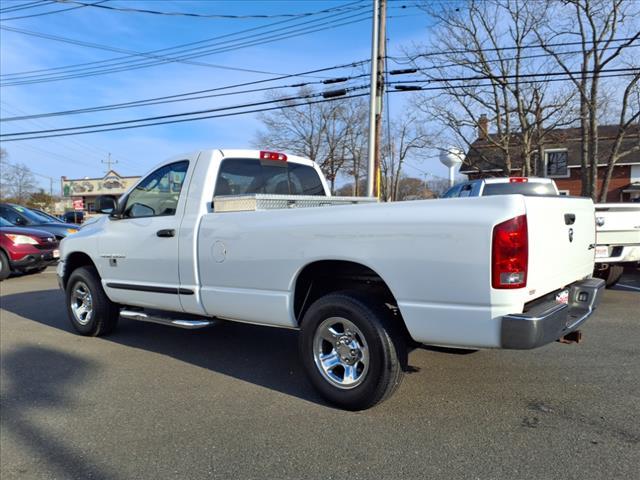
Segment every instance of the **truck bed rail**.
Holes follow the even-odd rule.
[[[253,194],[251,195],[240,195],[216,196],[213,200],[213,208],[214,212],[228,212],[249,211],[283,209],[296,208],[306,208],[356,204],[363,203],[377,203],[377,198],[371,197],[333,196],[329,197],[321,196],[284,195],[270,194]]]

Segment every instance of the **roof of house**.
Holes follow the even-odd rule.
[[[471,144],[460,170],[461,174],[480,171],[503,170],[504,160],[504,152],[495,144],[501,139],[498,134],[493,133],[488,135],[489,139],[479,138]],[[566,149],[568,153],[568,167],[580,166],[581,152],[580,153],[581,137],[579,128],[555,129],[545,135],[544,150],[559,149]],[[619,125],[602,125],[598,127],[599,149],[603,164],[619,129]],[[620,149],[623,151],[640,144],[640,125],[634,125],[628,128]],[[520,168],[521,155],[518,148],[522,143],[522,134],[516,133],[511,135],[510,142],[510,150],[512,158],[512,168]],[[620,163],[640,163],[640,150],[625,157]]]

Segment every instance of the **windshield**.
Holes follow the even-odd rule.
[[[485,196],[497,195],[520,194],[528,196],[558,195],[552,183],[531,182],[511,182],[509,183],[490,183],[485,185],[482,195]]]
[[[15,206],[14,208],[18,211],[30,221],[35,224],[48,223],[53,223],[52,219],[46,216],[39,213],[33,211],[25,207]]]
[[[5,205],[0,208],[0,215],[13,224],[37,225],[54,223],[51,219],[32,211],[28,208],[17,205]]]

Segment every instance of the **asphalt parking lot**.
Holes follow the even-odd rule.
[[[316,396],[298,364],[295,332],[227,323],[202,331],[187,331],[123,320],[117,333],[105,338],[85,338],[72,333],[52,268],[42,274],[13,278],[1,283],[0,345],[2,374],[1,383],[0,475],[2,479],[148,479],[253,478],[439,478],[570,479],[637,478],[640,461],[640,278],[627,275],[617,289],[606,291],[602,305],[583,330],[584,342],[579,345],[552,344],[534,351],[482,351],[466,354],[428,349],[415,350],[409,357],[412,370],[394,397],[370,411],[351,413],[333,409]]]

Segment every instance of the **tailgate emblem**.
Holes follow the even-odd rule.
[[[574,233],[573,228],[569,228],[568,233],[569,242],[572,242],[573,240]]]

